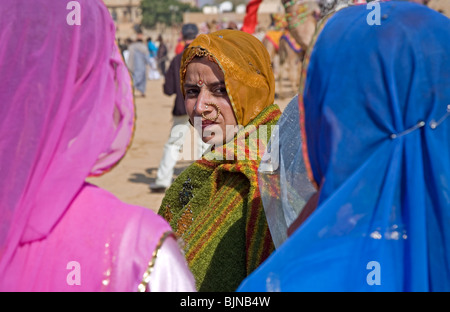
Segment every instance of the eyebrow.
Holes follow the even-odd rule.
[[[208,84],[204,83],[209,87],[213,87],[221,85],[225,85],[225,82],[223,81],[220,81],[216,82]],[[185,83],[184,86],[184,88],[191,88],[198,87],[198,85],[196,84]]]

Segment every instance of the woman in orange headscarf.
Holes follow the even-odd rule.
[[[182,91],[185,96],[185,105],[192,124],[202,135],[203,142],[212,144],[211,150],[185,170],[175,181],[167,192],[159,212],[168,220],[176,233],[184,240],[186,257],[196,279],[198,291],[234,291],[242,280],[273,252],[273,243],[267,226],[260,196],[256,171],[271,134],[271,126],[276,124],[281,113],[274,101],[275,83],[268,52],[259,40],[245,32],[234,30],[222,30],[210,34],[198,36],[184,52],[180,74]]]

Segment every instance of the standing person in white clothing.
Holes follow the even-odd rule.
[[[173,122],[169,138],[164,147],[163,155],[159,166],[155,183],[150,185],[150,189],[154,192],[163,192],[172,184],[174,168],[179,158],[180,152],[184,142],[186,134],[190,132],[189,118],[186,112],[184,101],[184,97],[181,91],[180,82],[180,74],[181,60],[183,53],[181,52],[173,58],[165,75],[165,81],[163,87],[163,94],[170,95],[176,94],[174,105],[172,113],[173,117]],[[194,24],[185,24],[182,28],[182,36],[185,43],[185,48],[198,36],[198,27]],[[196,140],[194,139],[195,146],[194,157],[199,159],[208,146],[199,138]],[[194,135],[198,135],[197,132],[194,131]]]

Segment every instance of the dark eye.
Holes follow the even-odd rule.
[[[214,89],[214,93],[218,95],[227,95],[227,91],[225,86],[222,86],[218,87]]]
[[[187,89],[185,90],[186,96],[186,97],[193,98],[191,97],[196,97],[198,94],[199,93],[198,89],[194,88],[189,88],[191,89]]]

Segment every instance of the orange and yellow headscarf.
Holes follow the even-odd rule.
[[[239,124],[245,126],[262,112],[263,110],[274,102],[275,90],[275,82],[269,54],[263,44],[254,36],[242,31],[225,29],[208,34],[199,35],[184,51],[180,73],[182,93],[185,94],[184,85],[186,70],[190,62],[196,57],[207,57],[218,65],[224,74],[226,88],[234,113]]]

